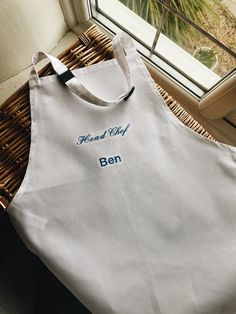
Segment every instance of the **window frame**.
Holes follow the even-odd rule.
[[[171,90],[176,89],[176,94],[172,96],[185,105],[192,103],[192,109],[200,113],[208,119],[214,120],[215,119],[219,119],[219,114],[222,118],[236,109],[236,103],[228,105],[225,111],[222,108],[222,103],[224,103],[224,94],[226,94],[228,102],[230,98],[235,100],[236,91],[233,87],[229,89],[228,82],[230,80],[235,79],[236,73],[236,69],[232,70],[228,75],[218,82],[207,91],[203,89],[199,89],[199,86],[195,84],[179,73],[179,78],[185,80],[184,85],[180,79],[176,81],[176,69],[167,65],[165,68],[158,66],[157,62],[150,60],[146,57],[149,50],[136,37],[134,40],[138,50],[149,68],[152,72],[154,77],[158,78],[158,79],[163,86],[168,92],[168,87],[171,86]],[[96,23],[112,36],[122,29],[129,34],[129,30],[125,29],[116,22],[98,12],[94,14],[94,7],[96,0],[60,0],[62,7],[64,2],[71,6],[71,12],[76,6],[77,8],[73,13],[77,23],[83,23],[88,20],[93,23]],[[217,102],[214,106],[214,98],[215,96],[218,100],[216,91],[220,89],[223,95],[221,98],[221,103]],[[210,105],[207,105],[208,99],[210,99]],[[159,63],[164,61],[159,59]],[[158,55],[154,57],[158,59]],[[77,14],[79,10],[80,14]],[[229,107],[231,111],[229,113]]]

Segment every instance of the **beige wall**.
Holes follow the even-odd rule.
[[[59,0],[1,0],[0,5],[0,82],[2,82],[19,72],[31,64],[31,56],[39,50],[50,51],[65,33],[67,28],[60,5]]]

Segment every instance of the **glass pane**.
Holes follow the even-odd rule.
[[[233,51],[236,51],[236,19],[234,14],[236,13],[236,4],[233,12],[233,5],[230,10],[226,9],[226,5],[233,4],[236,0],[162,0],[185,15],[206,31],[211,33],[211,35],[224,44],[230,51],[226,50],[201,32],[164,7],[159,0],[98,0],[99,8],[122,28],[131,34],[147,47],[152,48],[154,38],[156,35],[158,39],[154,52],[163,60],[171,65],[171,69],[176,70],[197,85],[203,90],[208,90],[236,67],[236,59]],[[155,56],[149,56],[154,62]],[[158,61],[158,66],[162,62]],[[173,74],[168,70],[172,76]]]
[[[136,14],[153,26],[157,28],[158,28],[161,15],[163,10],[161,5],[155,0],[119,0],[120,2],[131,10]]]
[[[175,0],[171,0],[170,5],[175,9],[179,11],[206,31],[210,34],[217,39],[227,47],[236,52],[236,42],[235,38],[236,34],[236,0]]]
[[[98,0],[97,2],[99,10],[118,25],[127,31],[139,40],[146,46],[150,48],[152,45],[155,36],[156,30],[154,26],[158,21],[159,17],[152,13],[157,11],[153,9],[146,11],[144,9],[143,2],[140,0],[124,0],[120,1],[116,0]],[[149,14],[151,18],[152,23],[147,22]],[[155,4],[156,4],[156,0],[150,0]]]
[[[194,81],[206,89],[209,89],[228,73],[236,67],[236,61],[235,57],[213,42],[207,37],[173,13],[165,9],[158,0],[118,0],[121,2],[156,28],[158,28],[164,15],[165,19],[162,28],[162,34],[159,39],[156,49],[158,54],[176,67]],[[182,13],[221,42],[232,51],[236,51],[236,42],[235,38],[236,32],[236,0],[165,0],[165,2]],[[178,45],[177,47],[164,39],[163,34],[167,37],[174,43]],[[177,48],[181,47],[187,54]],[[179,56],[176,59],[173,52]],[[235,7],[232,6],[235,2]]]
[[[201,33],[190,25],[176,16],[176,15],[171,12],[169,12],[166,16],[162,31],[164,35],[168,37],[179,46],[182,48],[207,68],[219,76],[219,79],[225,76],[229,72],[233,70],[236,66],[236,58],[216,44],[211,41],[208,37]],[[204,71],[204,67],[199,67],[199,72],[200,70]],[[214,75],[208,71],[209,75],[210,76],[214,77]],[[193,65],[194,69],[194,64],[197,65],[196,61]]]

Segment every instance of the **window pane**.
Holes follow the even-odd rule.
[[[156,48],[156,52],[165,58],[182,72],[205,89],[209,89],[228,73],[236,67],[236,58],[215,43],[206,36],[172,12],[166,10],[159,0],[119,0],[147,20],[149,23],[158,28],[164,16],[164,22],[162,26],[162,34],[168,37],[174,43],[185,50],[190,56],[183,54],[181,59],[181,50],[177,49],[175,53],[179,56],[176,58],[172,55],[173,50],[168,53],[161,53],[165,50],[162,45],[168,45],[168,42],[164,40],[163,36],[159,36],[159,42]],[[236,20],[233,9],[227,9],[224,3],[232,4],[234,0],[225,0],[221,1],[217,0],[165,0],[165,2],[178,11],[182,13],[191,20],[227,46],[231,51],[236,50],[236,42],[235,38],[236,30]],[[206,68],[202,66],[200,69],[199,64],[196,60],[200,61]],[[191,61],[190,55],[195,58],[195,62]],[[175,46],[171,47],[175,50]]]
[[[160,20],[162,13],[162,5],[161,5],[155,0],[127,0],[119,0],[120,2],[139,16],[153,26],[157,28],[158,28]]]
[[[141,41],[144,45],[150,48],[152,45],[155,35],[155,28],[149,23],[138,15],[137,12],[142,16],[141,12],[139,8],[138,4],[141,0],[122,1],[125,3],[129,3],[131,8],[135,9],[135,12],[130,9],[120,1],[116,0],[98,0],[97,2],[99,11],[103,13],[115,23],[130,33],[135,37]]]
[[[223,77],[234,68],[236,67],[236,59],[226,51],[216,44],[203,34],[181,19],[171,12],[169,12],[166,17],[163,27],[163,31],[164,35],[168,37],[179,46],[183,48],[187,52],[204,65],[209,69],[219,76],[219,79]],[[192,67],[189,72],[194,71],[194,62]],[[211,75],[208,71],[210,80],[210,76],[214,77],[214,74]],[[198,70],[196,67],[196,71],[199,72],[200,68]],[[190,75],[192,73],[187,73]],[[200,72],[199,75],[200,78]]]
[[[170,4],[173,8],[182,13],[188,18],[194,22],[199,26],[210,34],[217,39],[227,47],[236,52],[236,42],[235,38],[236,34],[236,0],[187,0],[189,1],[183,0],[171,0]]]
[[[224,44],[229,48],[229,52],[216,42],[172,12],[166,9],[163,5],[160,0],[97,0],[100,12],[105,15],[112,21],[129,33],[150,50],[153,46],[154,37],[157,39],[156,47],[154,47],[153,54],[145,52],[145,56],[150,59],[171,76],[177,80],[182,84],[188,87],[182,80],[181,76],[190,81],[203,91],[209,90],[223,78],[227,74],[233,70],[236,66],[236,59],[231,50],[236,49],[235,33],[236,32],[235,17],[231,16],[230,24],[226,32],[224,27],[225,19],[222,19],[217,8],[214,14],[209,10],[209,3],[221,3],[236,1],[236,0],[165,0],[165,2],[174,8],[173,3],[178,4],[188,4],[187,7],[192,3],[198,4],[206,1],[206,5],[202,7],[200,14],[194,6],[195,12],[186,13],[183,6],[177,8],[188,18],[195,14],[194,23],[207,30],[208,27],[214,36],[224,39]],[[218,14],[219,19],[213,23],[214,15]]]

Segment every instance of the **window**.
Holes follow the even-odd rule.
[[[136,39],[139,51],[162,71],[166,73],[176,81],[187,89],[199,99],[229,77],[235,72],[236,62],[236,44],[235,40],[236,28],[236,8],[233,8],[233,0],[194,0],[190,1],[158,0],[148,0],[144,1],[138,0],[90,0],[91,6],[92,16],[111,30],[116,33],[120,27]]]

